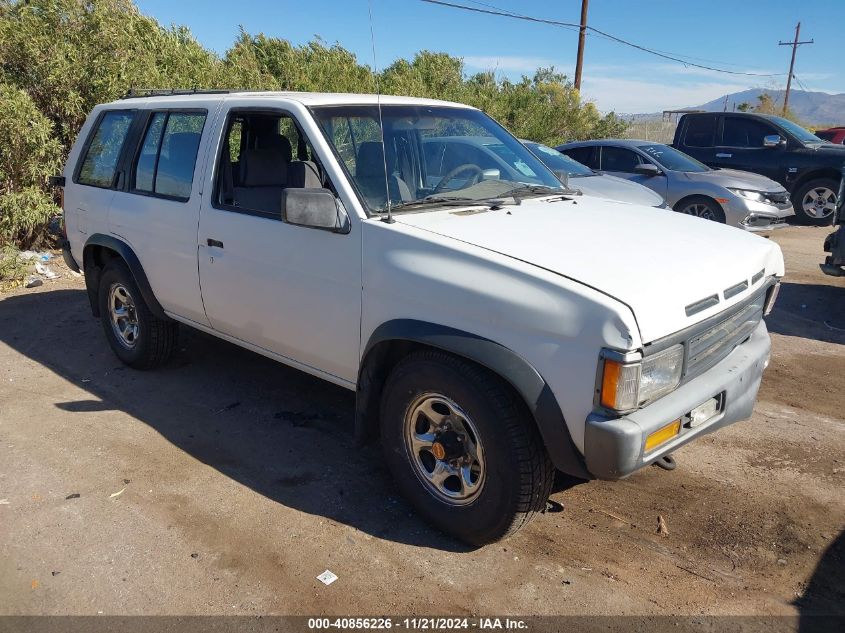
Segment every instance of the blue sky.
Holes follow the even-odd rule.
[[[745,77],[703,70],[662,59],[594,36],[587,37],[582,93],[603,111],[644,112],[698,105],[726,93],[754,87],[783,88],[791,49],[776,43],[792,38],[796,21],[802,21],[801,39],[814,39],[816,43],[799,48],[795,74],[806,89],[835,93],[845,92],[845,0],[590,0],[589,24],[596,28],[647,47],[692,58],[705,65],[740,71],[783,74],[777,77]],[[573,30],[456,10],[412,0],[371,0],[378,66],[383,67],[400,57],[411,57],[420,50],[444,51],[464,59],[467,72],[492,69],[511,78],[533,73],[535,67],[551,65],[573,77],[578,33]],[[354,52],[362,63],[373,64],[367,0],[249,0],[218,2],[211,0],[136,0],[142,12],[166,24],[186,24],[201,43],[223,54],[237,35],[239,23],[250,33],[260,32],[301,44],[318,35],[329,43],[338,43]],[[578,22],[581,0],[538,1],[534,0],[452,0],[457,3],[482,7],[491,5],[511,12],[568,22]]]

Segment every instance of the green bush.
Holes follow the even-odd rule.
[[[60,170],[62,154],[61,145],[55,136],[52,123],[38,110],[30,97],[24,90],[0,83],[0,245],[12,243],[25,248],[45,241],[47,224],[59,211],[47,187],[47,178]]]
[[[0,195],[0,242],[14,242],[25,247],[44,240],[46,223],[57,210],[45,178],[57,172],[86,117],[95,104],[112,101],[133,88],[225,88],[333,92],[375,92],[377,81],[372,70],[339,44],[329,45],[318,38],[300,47],[282,39],[242,31],[222,58],[200,45],[185,26],[162,27],[156,20],[141,14],[131,0],[0,0]],[[567,78],[549,69],[539,69],[535,75],[514,82],[486,72],[467,76],[462,60],[444,53],[422,51],[411,60],[398,60],[380,74],[377,85],[385,93],[445,99],[475,105],[503,123],[516,135],[551,144],[569,140],[621,135],[626,125],[612,114],[603,117],[591,103],[584,104]]]

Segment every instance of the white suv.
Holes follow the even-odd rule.
[[[225,92],[137,95],[95,108],[86,121],[63,174],[67,262],[84,270],[90,305],[117,357],[134,368],[151,368],[168,360],[180,324],[201,330],[357,392],[356,435],[361,441],[379,436],[397,484],[421,515],[439,528],[470,543],[483,544],[508,536],[545,508],[556,469],[580,478],[620,478],[660,459],[696,437],[750,416],[771,346],[763,316],[772,303],[785,266],[777,244],[739,230],[661,210],[575,195],[505,129],[476,108],[432,100],[366,95]],[[441,142],[450,136],[475,137],[502,160],[463,144]]]

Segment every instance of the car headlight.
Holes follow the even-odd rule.
[[[684,355],[683,345],[678,344],[660,352],[638,360],[626,360],[624,356],[606,352],[602,354],[601,380],[599,401],[604,408],[617,411],[629,411],[670,393],[677,387],[680,381],[683,367]]]
[[[761,202],[765,202],[766,199],[763,193],[758,191],[735,188],[728,188],[728,190],[741,197],[754,201]]]

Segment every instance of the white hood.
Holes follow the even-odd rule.
[[[761,282],[729,299],[724,299],[723,292],[764,269],[765,277],[784,274],[783,258],[778,245],[764,238],[710,221],[654,208],[585,197],[569,200],[530,199],[517,206],[506,206],[499,210],[457,215],[457,208],[395,215],[397,221],[530,263],[592,287],[617,299],[631,308],[637,321],[643,342],[647,343],[690,326],[743,300],[759,287]],[[714,294],[720,298],[719,304],[688,317],[685,308]]]

